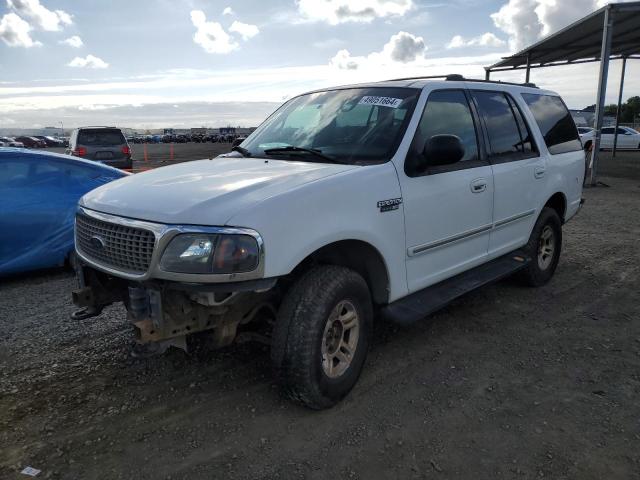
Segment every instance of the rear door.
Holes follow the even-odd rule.
[[[489,159],[492,165],[495,188],[494,196],[493,225],[489,245],[489,257],[496,257],[518,248],[527,242],[532,227],[537,215],[536,208],[545,192],[542,187],[546,174],[546,158],[541,155],[533,140],[530,129],[523,117],[521,109],[510,94],[502,91],[474,90],[472,94],[486,131]]]
[[[404,164],[404,172],[399,171],[405,215],[407,259],[407,278],[410,292],[416,291],[482,263],[486,260],[492,219],[493,199],[493,182],[491,168],[486,160],[476,114],[467,94],[463,89],[433,90],[429,95],[416,132]],[[433,135],[457,135],[464,147],[464,155],[461,161],[450,165],[432,166],[425,169],[417,167],[427,142]]]
[[[613,148],[614,134],[615,130],[614,127],[604,127],[601,131],[601,138],[600,147],[610,149],[608,148]]]

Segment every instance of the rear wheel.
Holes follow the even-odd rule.
[[[334,405],[350,392],[359,377],[366,357],[372,325],[373,312],[368,286],[362,277],[352,270],[338,266],[322,266],[310,270],[289,290],[280,308],[273,335],[272,358],[278,380],[285,394],[291,399],[312,409],[324,409]]]
[[[524,248],[531,260],[527,267],[520,272],[520,278],[527,284],[535,287],[544,285],[551,279],[555,271],[560,258],[562,243],[562,236],[561,221],[557,212],[553,208],[545,207],[538,218],[532,232],[529,240],[527,244]]]

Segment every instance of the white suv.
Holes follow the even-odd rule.
[[[354,387],[364,363],[375,317],[407,324],[419,320],[467,291],[517,272],[528,285],[541,286],[551,279],[560,258],[563,225],[580,209],[585,158],[573,119],[558,94],[528,86],[465,80],[453,75],[445,80],[407,79],[313,91],[290,99],[232,152],[217,158],[178,164],[123,178],[92,191],[81,199],[76,220],[76,243],[80,289],[74,292],[77,319],[97,315],[107,303],[123,302],[147,352],[162,352],[169,344],[186,348],[195,333],[219,347],[247,337],[270,342],[276,375],[288,396],[312,408],[329,408]]]

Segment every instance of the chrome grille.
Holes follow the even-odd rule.
[[[134,273],[145,273],[149,268],[154,248],[155,237],[153,232],[144,229],[131,227],[103,221],[78,213],[76,217],[76,246],[83,255],[101,265]]]

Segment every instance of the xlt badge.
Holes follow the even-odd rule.
[[[377,206],[381,212],[385,212],[398,209],[400,204],[402,204],[402,198],[397,198],[393,199],[383,200],[377,202]]]

